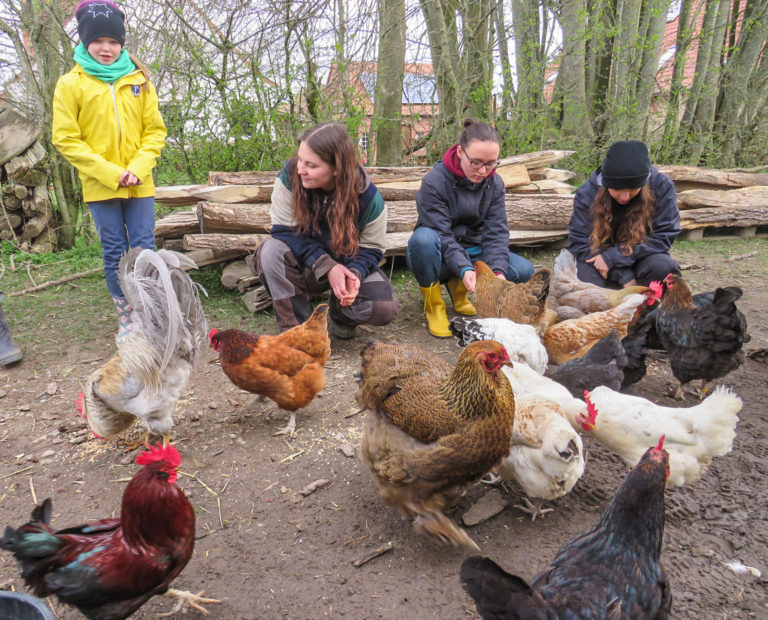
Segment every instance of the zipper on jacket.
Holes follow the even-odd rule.
[[[116,99],[116,95],[114,87],[114,83],[108,84],[111,94],[113,100],[113,104],[116,118],[118,134],[118,149],[121,142],[121,127],[118,108]]]

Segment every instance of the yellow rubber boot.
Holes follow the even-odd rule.
[[[461,279],[454,278],[449,280],[446,285],[450,294],[455,312],[464,315],[472,315],[476,314],[476,310],[474,306],[468,299],[468,291]]]
[[[449,324],[444,303],[441,296],[441,288],[438,281],[429,287],[420,287],[424,300],[424,307],[427,319],[429,332],[434,336],[441,338],[450,338],[452,334],[449,328]]]

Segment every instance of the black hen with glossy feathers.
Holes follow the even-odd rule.
[[[662,620],[668,617],[671,606],[671,593],[666,574],[660,562],[664,525],[664,490],[668,472],[669,455],[658,446],[649,449],[619,487],[600,519],[591,530],[574,538],[560,550],[548,568],[528,584],[522,578],[509,574],[487,558],[471,557],[463,562],[460,574],[463,583],[475,602],[480,616],[486,620],[577,618],[584,620],[607,618],[618,620]]]

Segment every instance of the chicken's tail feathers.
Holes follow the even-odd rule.
[[[199,297],[199,291],[204,290],[191,280],[183,269],[195,267],[194,261],[178,253],[165,250],[156,251],[133,247],[121,258],[119,266],[119,278],[121,287],[133,311],[132,319],[139,324],[138,333],[151,348],[160,370],[164,369],[174,355],[181,355],[193,364],[200,349],[205,345],[207,337],[207,324]]]
[[[449,544],[454,547],[463,546],[480,552],[479,546],[472,539],[465,530],[456,525],[451,519],[441,512],[437,512],[422,513],[416,516],[413,524],[416,531],[443,544]]]
[[[483,332],[482,324],[478,319],[474,319],[461,316],[456,316],[450,322],[449,326],[451,331],[457,340],[457,346],[466,346],[474,341],[487,339],[488,336]]]
[[[739,413],[744,405],[742,399],[729,388],[724,386],[718,386],[715,391],[694,408],[698,410],[694,415],[694,423],[701,433],[701,439],[706,445],[711,456],[721,456],[731,452],[736,433],[736,427],[739,421]]]
[[[545,611],[547,605],[543,598],[523,579],[507,572],[490,559],[478,556],[470,556],[463,561],[460,570],[460,578],[466,590],[474,600],[480,616],[485,619],[496,619],[518,617],[512,613],[519,607],[526,609],[530,615],[525,616],[532,618],[546,618]],[[535,610],[539,610],[541,615],[536,614]]]
[[[553,270],[555,279],[561,276],[565,276],[570,279],[577,279],[577,264],[574,256],[568,249],[563,248],[557,257],[554,262]]]
[[[16,529],[6,525],[5,533],[0,540],[0,548],[11,551],[19,561],[40,556],[41,552],[51,553],[59,546],[58,542],[52,534],[49,525],[52,513],[52,499],[46,498],[41,505],[36,505],[31,514],[30,522]],[[37,536],[28,536],[33,534]]]

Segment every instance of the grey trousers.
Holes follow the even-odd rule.
[[[302,266],[286,244],[276,239],[267,239],[256,251],[252,267],[272,298],[277,321],[281,332],[309,319],[313,309],[310,297],[315,296],[331,288],[327,278],[317,279],[311,269]],[[335,295],[331,294],[329,314],[334,321],[351,326],[362,324],[385,325],[392,321],[401,309],[396,293],[390,281],[379,269],[368,275],[361,283],[357,299],[349,306],[342,307]]]

